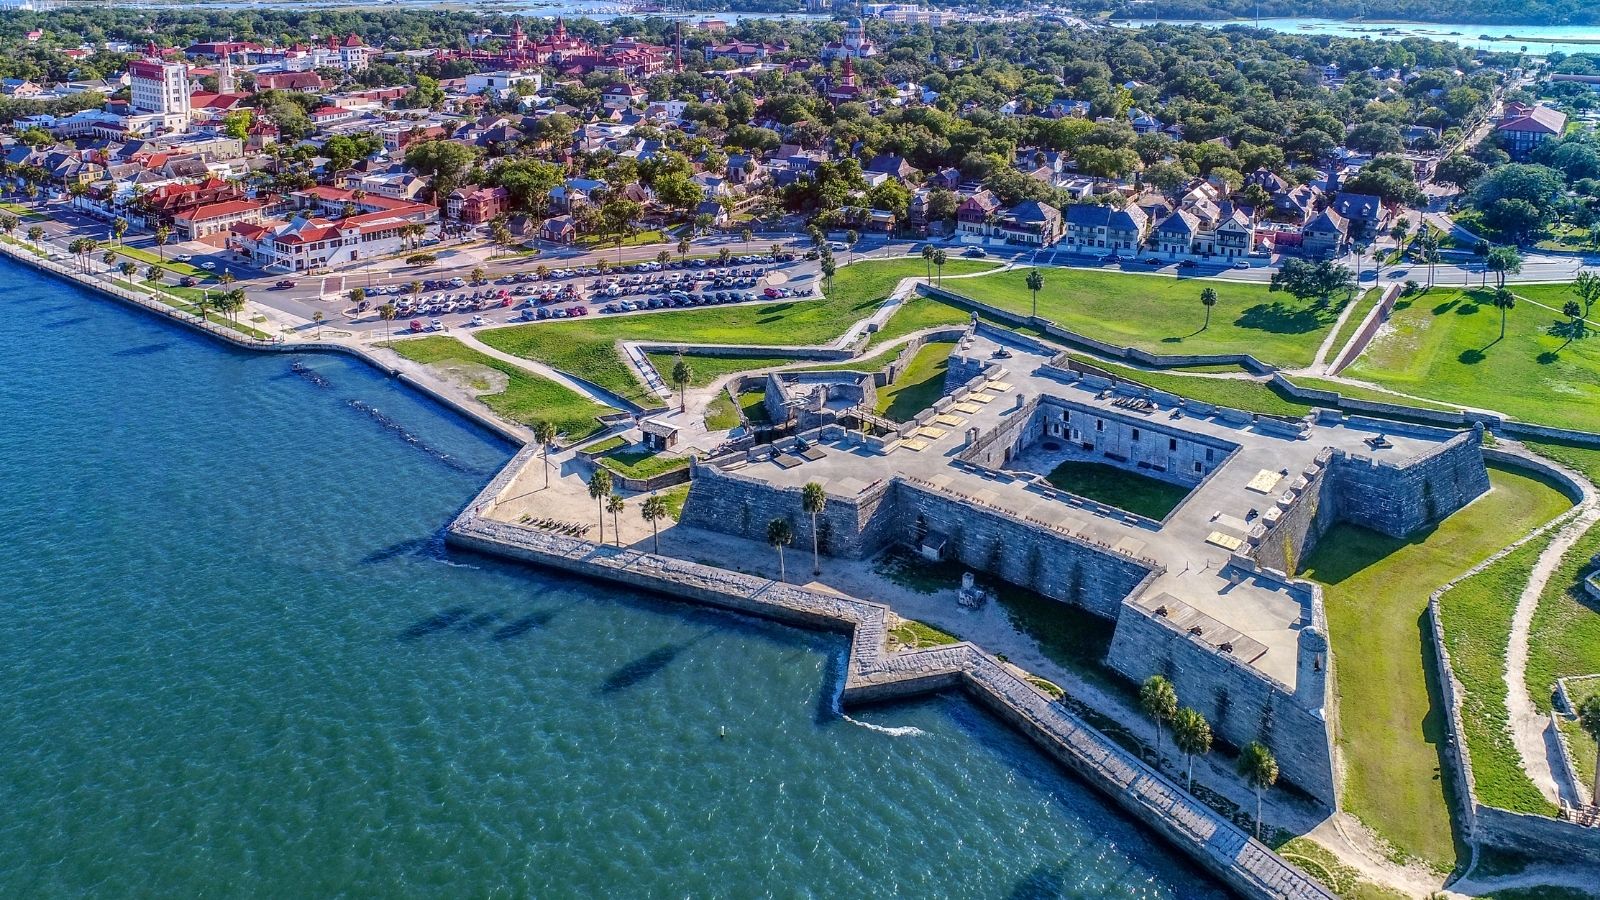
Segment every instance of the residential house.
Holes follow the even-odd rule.
[[[1353,238],[1375,238],[1381,234],[1390,217],[1390,213],[1379,197],[1345,192],[1340,192],[1335,195],[1330,207],[1348,222],[1349,236]]]
[[[1064,244],[1068,252],[1089,253],[1113,252],[1122,255],[1136,255],[1143,246],[1149,229],[1150,220],[1141,208],[1131,204],[1121,209],[1108,205],[1079,203],[1068,206],[1065,211]]]
[[[1349,222],[1333,208],[1324,210],[1305,225],[1302,231],[1301,247],[1305,254],[1312,257],[1338,256],[1345,248],[1349,233]]]
[[[958,207],[956,213],[958,234],[981,237],[989,235],[991,218],[1001,207],[1000,201],[989,190],[984,189],[966,198]]]
[[[509,192],[503,187],[486,188],[475,185],[468,185],[453,191],[446,200],[446,213],[449,218],[471,224],[479,224],[490,221],[505,213],[509,205]]]
[[[541,240],[568,245],[576,240],[576,228],[574,218],[570,215],[562,215],[546,219],[539,228],[538,236]]]

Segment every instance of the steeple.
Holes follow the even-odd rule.
[[[852,58],[848,56],[844,59],[841,81],[841,85],[851,87],[855,86],[855,79],[853,69]]]
[[[224,52],[222,53],[217,77],[219,93],[227,94],[235,92],[236,85],[231,60],[231,38],[230,43],[224,46]]]
[[[511,42],[513,49],[519,51],[523,50],[526,44],[526,36],[521,24],[520,19],[516,19],[511,34]]]
[[[558,15],[553,37],[557,40],[566,40],[567,34],[564,23],[564,17]]]

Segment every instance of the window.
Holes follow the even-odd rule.
[[[1140,429],[1136,428],[1132,428],[1132,441],[1137,443],[1140,439]]]
[[[1097,418],[1096,423],[1096,432],[1103,432],[1104,428],[1104,421]]]
[[[1177,440],[1173,438],[1169,440],[1169,451],[1177,451]]]
[[[1194,470],[1197,474],[1203,472],[1203,465],[1198,460],[1194,464]]]
[[[1213,448],[1207,448],[1206,453],[1206,461],[1209,462],[1213,461],[1214,457],[1214,452]]]

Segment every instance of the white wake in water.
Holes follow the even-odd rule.
[[[845,721],[864,728],[891,736],[900,737],[921,736],[926,732],[914,726],[884,726],[858,720],[845,713],[842,707],[842,695],[848,662],[845,654],[840,654],[835,657],[835,669],[839,673],[835,689],[832,696],[831,711]]]

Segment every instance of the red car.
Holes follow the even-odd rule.
[[[409,322],[409,327],[412,332],[421,332],[425,330],[425,326],[422,320],[418,319],[414,319]]]

